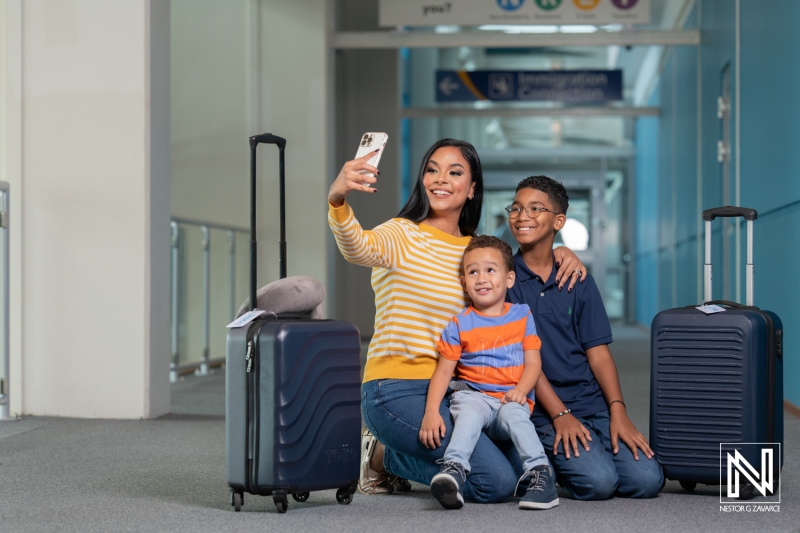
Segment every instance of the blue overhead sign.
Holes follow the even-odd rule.
[[[573,103],[597,103],[622,100],[622,70],[538,71],[472,71],[438,70],[436,74],[436,102],[471,102],[480,100],[495,101],[553,101]]]

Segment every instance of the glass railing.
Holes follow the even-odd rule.
[[[7,182],[0,182],[0,311],[2,315],[0,321],[0,420],[10,418],[9,401],[10,350],[9,337],[9,291],[10,287],[9,276],[9,261],[10,257],[9,242],[9,186]]]
[[[207,374],[212,367],[222,365],[225,355],[226,325],[232,321],[240,305],[247,298],[248,284],[249,230],[243,228],[174,217],[171,222],[172,241],[171,260],[171,351],[170,380],[175,383],[181,375],[189,373]]]

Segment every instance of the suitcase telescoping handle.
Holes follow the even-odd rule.
[[[753,223],[757,218],[757,210],[749,208],[730,206],[724,206],[703,211],[702,216],[705,223],[705,252],[704,275],[704,299],[707,303],[712,300],[712,276],[711,253],[711,222],[718,217],[743,217],[747,222],[747,252],[746,275],[746,306],[754,306],[754,275],[753,252]]]
[[[251,177],[250,236],[250,258],[251,262],[250,283],[250,310],[254,309],[256,304],[257,284],[257,252],[256,229],[256,149],[259,143],[278,145],[279,150],[279,177],[280,229],[279,253],[280,279],[287,277],[285,223],[285,160],[284,156],[286,143],[286,139],[270,133],[265,133],[259,135],[251,136],[249,140],[251,152]]]

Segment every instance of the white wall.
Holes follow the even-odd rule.
[[[287,2],[244,0],[222,2],[174,0],[172,15],[178,17],[170,30],[170,1],[162,0],[7,0],[3,1],[2,151],[2,179],[12,184],[12,330],[11,409],[16,414],[124,418],[153,417],[169,411],[169,232],[169,214],[241,225],[247,225],[248,135],[268,130],[287,138],[289,275],[303,274],[327,282],[327,228],[325,200],[329,179],[330,69],[327,33],[330,6],[326,0]],[[260,150],[260,280],[277,279],[277,154],[274,147]],[[177,39],[172,54],[169,44],[171,30]],[[176,135],[170,137],[170,119]]]
[[[16,132],[2,139],[9,160],[3,164],[4,179],[11,183],[13,197],[12,330],[12,412],[22,414],[84,417],[133,418],[158,416],[169,411],[168,360],[168,279],[169,155],[166,148],[169,135],[169,3],[161,0],[59,0],[7,0],[4,41],[8,68],[2,84],[6,87],[4,129]]]
[[[286,138],[288,275],[307,275],[327,284],[326,238],[329,233],[325,200],[329,181],[329,120],[327,22],[327,0],[277,1],[253,0],[172,0],[172,212],[174,216],[245,227],[249,226],[249,136],[268,131]],[[278,148],[261,144],[258,153],[258,195],[259,285],[278,279]],[[201,295],[198,288],[187,291],[187,297],[194,302],[186,306],[187,330],[199,331]],[[189,352],[198,354],[197,336],[193,333],[186,340]],[[225,328],[222,321],[214,320],[211,333]],[[219,303],[227,309],[227,301]]]

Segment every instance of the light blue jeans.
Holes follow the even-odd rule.
[[[547,458],[534,426],[530,419],[530,411],[528,407],[515,402],[502,404],[499,399],[474,390],[461,390],[451,395],[450,412],[454,420],[454,429],[444,456],[445,461],[451,461],[461,464],[468,473],[471,469],[470,460],[481,433],[485,432],[493,440],[512,440],[526,472],[536,466],[549,464]]]
[[[453,425],[450,413],[450,394],[446,395],[439,408],[446,425],[446,435],[439,448],[427,449],[420,440],[419,435],[426,402],[429,380],[413,380],[385,379],[366,382],[362,384],[362,414],[366,425],[376,438],[385,446],[384,465],[387,471],[407,479],[429,485],[433,476],[439,473],[441,466],[435,462],[441,459],[453,433]],[[475,446],[469,474],[464,485],[464,496],[466,500],[479,503],[503,502],[512,496],[522,471],[519,456],[509,441],[493,442],[485,433],[481,433]]]

